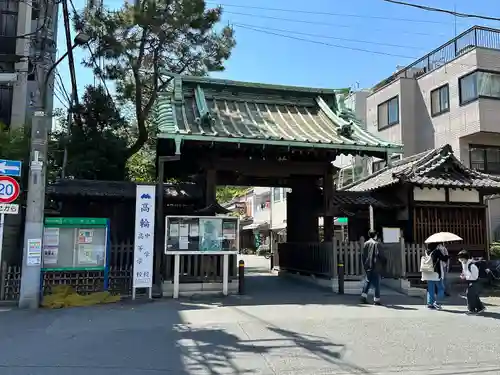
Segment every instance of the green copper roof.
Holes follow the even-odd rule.
[[[160,131],[159,138],[180,138],[212,141],[269,144],[298,147],[356,150],[361,151],[402,152],[402,145],[388,143],[365,131],[357,121],[351,121],[339,111],[335,111],[337,90],[268,85],[193,77],[176,79],[173,91],[161,93],[157,101],[154,116]]]

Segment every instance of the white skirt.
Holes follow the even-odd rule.
[[[421,279],[423,281],[439,281],[440,279],[439,274],[436,272],[422,272]]]

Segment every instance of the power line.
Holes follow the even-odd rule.
[[[234,26],[240,28],[282,37],[294,40],[327,46],[335,48],[339,48],[362,52],[411,59],[418,61],[426,56],[417,57],[388,53],[345,46],[327,43],[325,42],[297,37],[280,33],[273,31],[280,31],[284,32],[297,33],[297,32],[257,26],[235,23]],[[450,67],[455,65],[467,68],[477,68],[477,65],[461,63],[456,61],[451,60],[449,61],[435,61],[435,63],[441,62],[439,63],[443,64],[435,68],[437,69],[444,67]],[[328,36],[303,33],[299,33],[297,34],[327,38]],[[410,46],[405,46],[409,48],[414,48]],[[495,66],[495,68],[500,68],[500,66]],[[400,70],[408,68],[408,66]]]
[[[63,0],[62,3],[63,17],[65,33],[66,46],[68,54],[68,62],[71,80],[72,90],[72,104],[74,103],[77,107],[79,102],[78,95],[75,68],[73,50],[73,46],[71,38],[70,21],[69,19],[68,2],[67,0]]]
[[[466,13],[462,13],[445,9],[432,7],[416,4],[395,0],[382,0],[382,1],[395,4],[400,5],[411,7],[427,11],[442,13],[448,14],[454,16],[464,18],[473,18],[487,20],[496,21],[500,21],[500,18]]]
[[[352,14],[347,14],[327,12],[313,11],[297,9],[291,9],[277,8],[242,5],[230,4],[224,3],[220,4],[210,1],[206,3],[223,6],[224,10],[226,6],[227,7],[249,9],[272,11],[294,13],[317,15],[331,16],[338,17],[374,19],[395,21],[399,21],[420,23],[443,24],[447,24],[447,23],[440,21],[417,19],[399,18],[393,17],[375,16]]]
[[[324,22],[318,21],[312,21],[296,19],[255,14],[238,12],[228,11],[224,10],[223,13],[225,14],[238,15],[252,17],[262,19],[276,20],[290,22],[306,24],[328,26],[332,27],[345,28],[359,28],[358,26],[352,25],[343,25],[335,23]],[[395,33],[409,35],[434,36],[448,36],[445,34],[435,34],[420,32],[413,32],[401,30],[388,29],[380,28],[374,28],[370,27],[370,31],[377,31]]]
[[[269,29],[263,28],[260,29],[252,27],[239,25],[237,27],[249,30],[266,34],[278,36],[299,41],[307,42],[327,46],[337,48],[369,53],[381,55],[397,57],[411,59],[416,59],[415,57],[389,53],[384,52],[345,46],[333,44],[325,42],[307,39],[293,36],[274,32]]]
[[[100,67],[97,63],[96,60],[97,60],[93,51],[92,50],[90,43],[87,43],[86,46],[91,56],[91,60],[96,71],[109,98],[113,100],[113,96],[111,95],[106,83],[105,79],[103,75]],[[77,14],[77,11],[75,6],[72,0],[69,0],[71,6],[74,13]]]
[[[57,86],[65,98],[66,98],[69,103],[71,103],[71,97],[65,87],[64,83],[60,74],[57,70],[55,73],[55,77],[54,82]]]
[[[279,29],[268,27],[264,27],[256,25],[247,24],[239,23],[235,23],[232,25],[237,26],[252,28],[256,28],[274,31],[300,35],[314,37],[330,39],[349,42],[363,43],[372,45],[376,45],[392,47],[403,48],[415,50],[415,49],[426,50],[423,48],[405,45],[392,44],[388,43],[368,41],[366,40],[354,39],[342,38],[326,35],[320,34],[316,34],[294,31],[293,30]]]

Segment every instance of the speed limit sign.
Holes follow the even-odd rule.
[[[10,203],[14,201],[18,198],[20,192],[20,188],[18,182],[13,178],[9,176],[0,176],[0,203]]]

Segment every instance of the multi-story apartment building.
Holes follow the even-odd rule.
[[[35,104],[40,102],[42,88],[44,84],[46,72],[53,63],[56,55],[57,5],[53,0],[31,0],[27,1],[13,0],[1,0],[0,6],[0,122],[12,127],[24,126],[30,119]],[[53,104],[53,78],[48,80],[47,112],[51,113]]]
[[[406,67],[398,68],[396,72],[373,87],[366,99],[366,130],[385,140],[404,144],[404,156],[412,155],[447,144],[451,145],[457,157],[468,167],[492,174],[500,174],[500,83],[500,30],[476,26],[468,30]],[[490,240],[500,239],[500,199],[488,200],[489,226]],[[382,160],[372,160],[365,173],[372,173],[384,167],[387,161]],[[401,155],[394,155],[394,159],[399,159]]]
[[[411,155],[449,143],[453,148],[455,153],[467,166],[489,173],[500,174],[500,127],[498,121],[500,117],[500,38],[500,30],[481,27],[473,27],[407,67],[400,70],[374,87],[366,102],[366,114],[367,130],[384,139],[404,144],[405,156]],[[384,163],[379,163],[374,169],[380,168]]]

